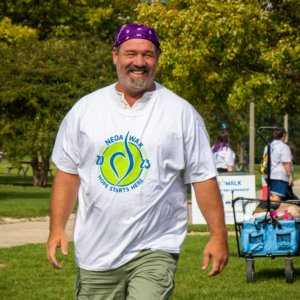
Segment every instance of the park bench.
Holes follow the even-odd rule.
[[[10,176],[10,173],[12,169],[18,169],[18,176],[21,176],[20,173],[21,170],[23,170],[23,167],[19,167],[15,166],[16,167],[7,167],[8,171],[8,176]]]
[[[23,176],[25,177],[31,166],[31,161],[20,161],[21,164],[26,164],[26,166],[23,172],[24,172]],[[48,171],[49,172],[51,177],[53,177],[52,173],[53,169],[50,168]],[[41,165],[39,162],[39,166]]]

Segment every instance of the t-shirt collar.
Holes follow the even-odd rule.
[[[115,85],[116,87],[116,83],[113,87],[112,92],[112,97],[115,103],[120,107],[125,110],[132,111],[139,111],[141,110],[148,104],[152,97],[155,91],[149,92],[144,93],[144,95],[134,103],[134,104],[131,108],[130,106],[126,100],[123,93],[116,90]]]

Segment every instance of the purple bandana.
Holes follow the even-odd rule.
[[[141,24],[128,24],[122,26],[117,30],[115,39],[115,43],[111,48],[120,46],[123,43],[128,40],[133,39],[146,39],[150,41],[158,48],[160,53],[161,53],[160,45],[158,35],[155,29],[152,28]]]

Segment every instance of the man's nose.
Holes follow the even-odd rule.
[[[138,67],[143,67],[147,64],[145,64],[145,60],[143,56],[144,55],[139,54],[137,55],[136,55],[134,59],[133,64]]]

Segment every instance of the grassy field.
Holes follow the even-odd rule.
[[[244,299],[259,300],[269,299],[278,300],[285,298],[297,299],[299,294],[300,266],[300,258],[294,258],[294,284],[285,283],[284,264],[284,258],[278,258],[274,260],[267,258],[255,259],[255,282],[251,284],[246,284],[246,277],[245,260],[237,256],[237,250],[234,237],[229,237],[230,251],[230,260],[223,273],[215,277],[207,278],[208,271],[201,271],[203,249],[209,238],[208,236],[188,236],[184,242],[175,279],[175,292],[169,300],[192,300],[205,299],[240,300]],[[42,299],[53,300],[61,299],[68,300],[74,299],[73,288],[76,276],[76,266],[74,260],[74,254],[73,243],[69,243],[70,248],[68,258],[58,255],[63,267],[59,272],[49,265],[46,258],[44,244],[29,245],[0,249],[0,264],[5,266],[0,268],[0,292],[2,300],[38,300]]]
[[[8,185],[4,185],[0,184],[0,216],[5,217],[21,218],[28,217],[32,217],[45,216],[49,215],[49,204],[50,200],[51,188],[41,188],[25,187]]]

